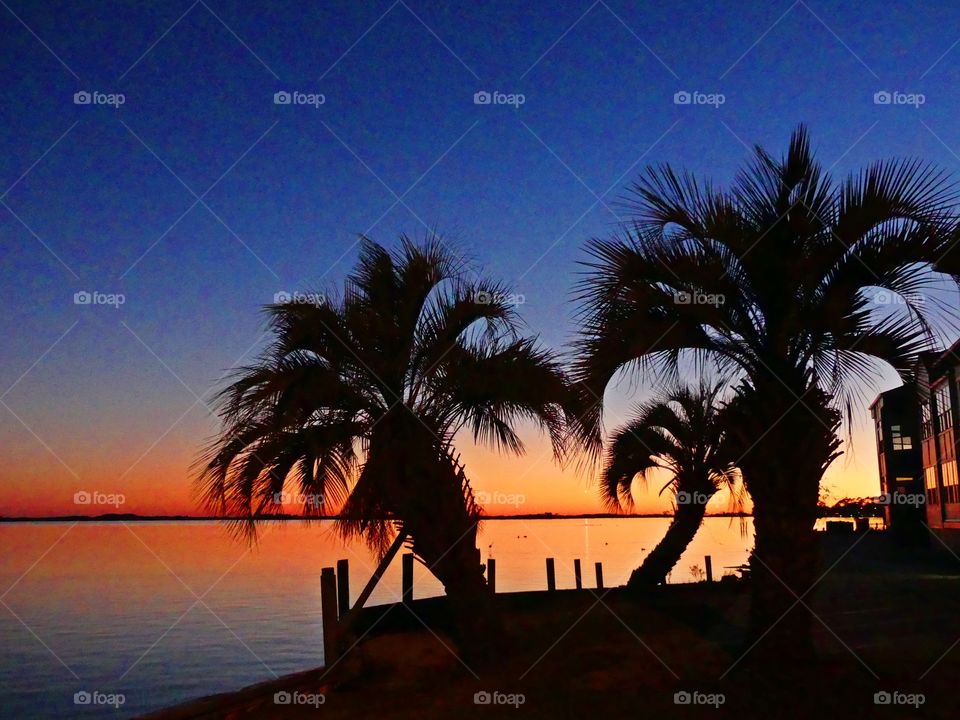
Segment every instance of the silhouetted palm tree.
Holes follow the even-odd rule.
[[[662,397],[638,406],[632,419],[614,433],[607,450],[601,488],[605,499],[614,509],[633,506],[632,483],[638,478],[645,482],[654,469],[664,469],[670,476],[661,490],[673,490],[676,506],[672,521],[664,537],[631,575],[627,587],[640,591],[663,583],[697,532],[703,520],[708,502],[724,486],[734,493],[737,477],[733,451],[725,423],[725,417],[716,403],[722,386],[702,384],[697,388],[679,387]]]
[[[917,161],[881,161],[835,185],[813,158],[806,130],[801,126],[792,136],[786,156],[777,160],[758,147],[752,163],[725,192],[665,166],[649,170],[632,189],[630,204],[636,224],[613,239],[592,241],[590,271],[581,288],[585,305],[575,374],[590,401],[595,403],[614,374],[625,366],[648,366],[675,374],[682,355],[714,360],[741,378],[732,409],[740,445],[737,463],[754,504],[755,531],[753,621],[756,636],[766,632],[776,622],[777,636],[799,651],[810,650],[810,616],[798,607],[777,621],[815,582],[817,559],[814,533],[820,477],[838,454],[839,407],[850,412],[858,384],[885,362],[908,378],[913,357],[934,342],[933,304],[927,291],[937,283],[936,269],[958,269],[954,186],[943,173]],[[598,402],[581,415],[575,430],[596,458],[602,443],[602,408]],[[895,304],[878,305],[878,291],[895,300]]]
[[[451,444],[463,427],[478,441],[520,454],[525,447],[514,430],[518,421],[532,420],[547,431],[558,455],[565,435],[562,402],[569,386],[553,354],[519,335],[513,297],[503,285],[470,279],[465,265],[433,235],[418,245],[404,237],[394,253],[364,238],[357,266],[346,281],[342,298],[317,297],[315,302],[293,302],[268,306],[273,342],[257,364],[242,369],[220,396],[223,430],[204,456],[198,484],[209,507],[223,516],[240,518],[238,528],[254,536],[257,520],[282,512],[281,492],[292,487],[307,500],[302,509],[308,518],[340,510],[339,529],[346,536],[361,536],[382,554],[396,531],[406,531],[413,552],[442,582],[457,618],[465,649],[473,651],[490,639],[491,606],[476,539],[480,512]]]

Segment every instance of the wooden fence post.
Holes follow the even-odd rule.
[[[595,562],[596,580],[597,590],[604,590],[603,579],[603,575],[602,562]]]
[[[336,576],[338,596],[338,608],[339,616],[342,617],[346,615],[350,608],[349,575],[349,565],[347,559],[342,559],[337,561],[336,570]]]
[[[324,658],[324,666],[329,667],[338,659],[338,642],[337,582],[334,568],[328,567],[321,569],[321,609],[323,636]]]
[[[555,567],[554,558],[546,558],[547,587],[548,591],[555,591],[556,589]]]
[[[346,616],[340,618],[340,634],[345,634],[356,620],[369,597],[387,569],[407,539],[407,534],[405,530],[400,530],[387,552],[361,591],[355,603]]]
[[[412,553],[405,553],[402,557],[402,602],[406,605],[410,605],[413,599],[413,565],[414,557]]]
[[[582,584],[581,563],[580,559],[575,559],[574,563],[575,581],[575,586],[577,590],[582,590]]]
[[[496,594],[496,560],[492,558],[488,558],[487,565],[487,583],[491,594]]]

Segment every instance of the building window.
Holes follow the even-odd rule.
[[[943,463],[956,459],[956,455],[954,443],[953,431],[949,429],[945,432],[940,434],[937,441],[940,453],[939,458],[940,462]]]
[[[952,426],[952,407],[950,393],[950,387],[948,383],[944,382],[934,391],[934,398],[937,415],[937,431],[942,432]]]
[[[956,503],[960,502],[960,484],[958,484],[958,479],[957,464],[955,459],[941,464],[941,469],[943,477],[944,495],[944,501],[947,503]]]
[[[912,438],[908,435],[904,435],[902,434],[900,425],[893,425],[890,427],[891,433],[893,451],[912,450]]]
[[[921,436],[925,439],[931,437],[933,433],[932,426],[932,410],[930,402],[921,404]]]
[[[937,491],[936,466],[929,466],[924,469],[924,474],[926,493],[927,503],[931,505],[939,505],[939,496]]]

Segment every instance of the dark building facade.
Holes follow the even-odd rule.
[[[882,498],[886,504],[885,511],[887,526],[898,539],[906,542],[921,541],[928,535],[924,525],[928,500],[925,491],[919,428],[920,418],[917,386],[910,384],[882,393],[870,406],[876,437]]]

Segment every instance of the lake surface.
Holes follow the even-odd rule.
[[[350,561],[351,593],[355,599],[375,567],[375,559],[362,544],[345,545],[333,531],[332,522],[287,522],[267,526],[257,547],[250,548],[230,537],[222,524],[211,522],[76,523],[0,523],[0,718],[127,717],[323,664],[319,587],[320,569],[346,557]],[[574,586],[573,559],[582,560],[585,586],[594,587],[594,562],[602,562],[606,586],[620,585],[664,534],[669,518],[489,520],[483,524],[479,541],[483,558],[496,557],[498,592],[546,589],[545,557],[555,557],[558,588]],[[746,561],[753,542],[752,519],[708,518],[671,577],[672,583],[694,580],[693,566],[704,567],[704,554],[712,555],[715,577]],[[367,604],[393,603],[400,595],[400,561],[396,558]],[[441,595],[441,585],[418,562],[415,566],[414,597]],[[99,703],[124,701],[118,708],[101,704],[75,704],[75,693],[88,692]]]

